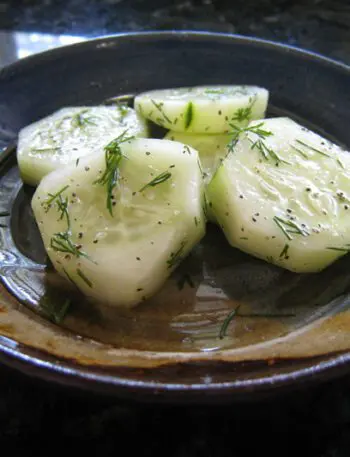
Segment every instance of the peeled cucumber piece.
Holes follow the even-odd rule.
[[[116,105],[112,106],[78,107],[63,108],[52,114],[22,129],[19,134],[17,153],[17,158],[22,180],[28,184],[36,186],[44,176],[52,171],[93,152],[99,149],[115,138],[127,129],[129,134],[138,137],[147,137],[148,133],[146,121],[132,109],[123,105]]]
[[[232,130],[232,123],[239,126],[247,125],[250,120],[264,118],[267,105],[269,92],[265,89],[257,86],[223,85],[219,86],[208,86],[186,87],[145,92],[135,97],[134,107],[144,117],[167,129],[178,132],[197,133],[226,133]]]
[[[177,142],[155,139],[138,139],[130,140],[124,135],[106,147],[50,174],[42,180],[33,197],[32,206],[48,256],[59,273],[72,282],[85,294],[92,299],[114,307],[132,307],[152,296],[197,242],[203,237],[205,230],[205,218],[203,212],[203,182],[196,151]]]
[[[164,138],[174,141],[177,141],[190,146],[197,150],[199,155],[205,183],[208,184],[210,181],[217,168],[227,153],[227,146],[233,136],[226,134],[219,134],[215,135],[203,134],[192,134],[169,131]]]
[[[252,122],[239,136],[238,142],[219,168],[208,188],[207,193],[212,211],[223,230],[230,244],[250,254],[295,272],[316,272],[322,270],[350,250],[350,154],[319,135],[310,131],[288,118],[277,118]]]

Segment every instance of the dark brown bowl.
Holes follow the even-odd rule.
[[[7,147],[14,143],[19,129],[63,106],[100,103],[111,98],[157,88],[211,84],[253,84],[267,87],[271,95],[269,115],[289,115],[341,144],[350,145],[349,113],[350,91],[350,68],[314,54],[270,42],[221,34],[181,32],[152,32],[108,37],[54,50],[28,58],[2,70],[0,74],[0,145],[5,149],[0,158],[0,278],[0,359],[30,374],[61,383],[137,399],[208,402],[247,399],[339,375],[348,371],[350,342],[350,287],[349,258],[345,257],[319,274],[299,275],[285,271],[230,248],[218,229],[210,224],[205,238],[155,298],[131,311],[124,312],[88,305],[80,295],[71,296],[74,306],[65,321],[59,326],[50,321],[47,306],[71,294],[47,262],[30,207],[30,200],[33,190],[21,184],[16,164],[15,152]],[[229,311],[239,305],[239,310],[224,336],[219,333]]]

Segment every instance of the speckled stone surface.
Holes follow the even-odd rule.
[[[121,452],[133,455],[180,457],[215,457],[258,455],[303,455],[311,457],[348,457],[350,453],[350,376],[321,385],[316,385],[300,392],[289,393],[257,403],[208,407],[140,405],[66,389],[34,380],[5,367],[0,367],[0,430],[1,456],[38,456],[71,452],[75,445],[82,455],[116,455]],[[281,0],[275,1],[259,0],[198,0],[150,1],[132,0],[38,0],[0,1],[0,29],[12,31],[32,31],[93,36],[114,32],[160,29],[190,29],[238,33],[271,39],[307,48],[350,63],[350,2],[346,0]]]
[[[7,29],[27,30],[46,32],[96,35],[126,31],[164,29],[190,29],[236,33],[266,38],[281,41],[315,50],[342,60],[350,61],[350,2],[346,0],[194,0],[45,0],[38,1],[31,0],[0,0],[0,28]]]

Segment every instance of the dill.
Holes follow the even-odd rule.
[[[56,204],[57,208],[57,209],[60,214],[59,220],[61,220],[65,217],[66,219],[68,228],[70,228],[70,220],[68,210],[68,197],[63,198],[62,193],[69,188],[69,185],[64,186],[61,190],[54,194],[49,193],[48,195],[49,199],[46,200],[43,204],[43,206],[45,210],[45,212],[48,212],[52,206],[52,204]]]
[[[198,226],[199,224],[198,218],[195,216],[194,219],[195,226]]]
[[[151,99],[151,102],[159,112],[161,115],[163,119],[162,120],[161,118],[162,122],[164,118],[164,120],[169,123],[172,124],[172,122],[169,118],[165,113],[163,109],[164,102],[163,104],[162,102],[156,103],[155,100]]]
[[[93,284],[92,283],[86,276],[78,267],[77,269],[77,273],[80,278],[91,288],[93,287]]]
[[[303,151],[299,148],[298,148],[293,145],[291,145],[292,150],[293,149],[300,154],[303,158],[308,159],[309,159],[309,156]]]
[[[281,230],[283,233],[288,239],[288,240],[292,240],[294,238],[290,235],[295,234],[304,236],[308,236],[310,234],[306,229],[294,222],[290,220],[286,220],[281,218],[277,216],[274,216],[273,219],[276,224]]]
[[[142,192],[146,189],[150,187],[154,187],[166,181],[171,178],[172,174],[170,172],[166,171],[161,173],[156,177],[148,183],[142,187],[139,191],[140,192]]]
[[[270,148],[260,139],[259,139],[254,142],[253,141],[249,139],[252,145],[251,146],[251,150],[255,149],[255,148],[259,150],[259,151],[263,156],[265,160],[269,160],[270,157],[276,161],[277,163],[281,162],[286,164],[291,165],[291,163],[283,159],[274,151]]]
[[[54,291],[50,292],[52,293],[48,293],[40,299],[39,305],[41,309],[45,316],[56,324],[61,324],[66,316],[66,315],[71,304],[71,300],[67,297],[62,303],[61,298],[61,294],[53,293]]]
[[[93,118],[91,117],[86,117],[82,116],[87,112],[88,112],[88,109],[86,109],[72,116],[71,121],[72,126],[76,128],[76,127],[81,128],[85,127],[87,125],[97,125],[94,121],[90,120]]]
[[[285,245],[279,256],[280,258],[284,257],[282,258],[287,259],[289,258],[288,253],[289,248],[289,244],[285,244]]]
[[[234,318],[235,318],[240,307],[240,305],[239,305],[229,313],[224,320],[219,332],[219,338],[222,339],[226,336],[226,333],[229,325]]]
[[[241,108],[237,109],[234,116],[232,118],[233,121],[242,122],[246,121],[250,121],[252,116],[252,108],[254,105],[256,101],[257,97],[255,96],[251,101],[250,99],[250,104],[246,107]]]
[[[333,157],[323,151],[312,146],[298,139],[296,139],[296,142],[301,145],[315,152],[319,153],[319,154],[329,158],[331,158]]]
[[[344,165],[339,158],[337,158],[337,162],[340,167],[344,169],[345,169],[345,166]]]
[[[264,139],[274,134],[273,133],[262,128],[264,124],[263,122],[259,122],[261,123],[250,126],[244,127],[240,127],[234,124],[230,124],[230,127],[232,127],[232,132],[229,134],[233,136],[231,140],[227,146],[229,152],[233,152],[241,134],[245,134],[252,133],[257,135],[259,139]]]
[[[0,212],[0,217],[5,217],[10,216],[10,212],[6,211],[2,212]]]
[[[184,123],[185,129],[188,129],[190,126],[192,122],[193,118],[193,106],[192,102],[189,102],[186,108],[186,110],[184,114]]]
[[[81,257],[90,258],[85,252],[80,249],[78,245],[72,242],[71,238],[71,234],[69,230],[68,230],[64,232],[58,232],[54,234],[51,238],[50,243],[50,247],[56,252],[60,252],[70,254],[77,258]]]
[[[119,166],[121,161],[124,157],[121,151],[120,145],[124,143],[133,139],[133,136],[127,137],[126,136],[127,129],[123,133],[113,140],[104,148],[105,152],[105,170],[101,177],[96,180],[93,184],[98,184],[106,186],[107,197],[106,198],[106,205],[109,212],[112,217],[113,215],[113,191],[117,184],[119,177]]]
[[[326,249],[336,251],[343,252],[347,253],[350,252],[350,244],[346,244],[345,247],[326,247]]]
[[[129,113],[129,108],[126,104],[118,103],[116,105],[120,115],[122,119]]]
[[[183,253],[186,242],[184,241],[183,240],[179,248],[175,253],[171,253],[169,258],[167,261],[168,269],[175,267],[182,261],[183,257]]]

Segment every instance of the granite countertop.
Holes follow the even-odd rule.
[[[310,457],[333,457],[348,456],[350,447],[350,375],[334,381],[252,403],[215,406],[183,406],[138,404],[63,388],[28,377],[0,365],[0,439],[3,455],[46,455],[54,449],[57,453],[68,451],[72,445],[78,444],[81,453],[113,455],[121,449],[128,453],[154,456],[160,454],[172,457],[247,456],[265,452],[271,455],[306,455]],[[350,64],[350,3],[346,0],[235,0],[144,0],[40,0],[0,0],[0,30],[8,32],[34,32],[91,36],[118,32],[157,29],[192,29],[246,34],[284,42],[316,51]]]

